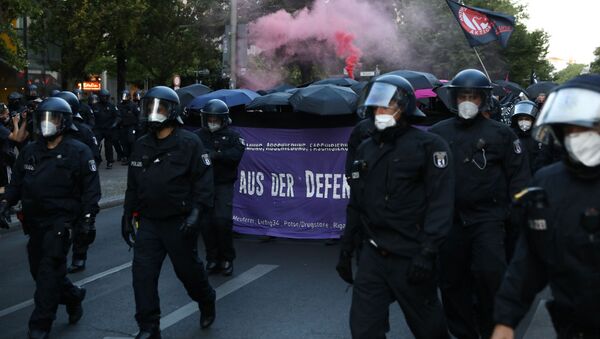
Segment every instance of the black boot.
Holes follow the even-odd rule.
[[[202,329],[208,328],[214,322],[216,315],[216,295],[211,302],[199,302],[199,307],[201,315],[200,318],[200,324]]]
[[[49,338],[49,333],[50,332],[41,330],[35,329],[30,329],[28,332],[28,339],[45,339]]]
[[[221,263],[221,265],[222,275],[227,276],[231,276],[233,273],[233,265],[232,261],[225,261]]]
[[[141,329],[140,330],[136,336],[135,339],[161,339],[161,335],[160,330],[158,327],[151,327],[153,328]]]
[[[206,268],[207,273],[210,274],[214,274],[219,273],[221,269],[217,262],[213,261],[207,261]]]
[[[69,316],[69,324],[76,324],[81,318],[83,314],[82,301],[84,300],[86,293],[86,289],[82,288],[79,288],[79,294],[77,302],[66,304],[66,310]]]
[[[67,268],[68,273],[74,273],[79,272],[85,270],[85,265],[86,261],[81,259],[75,260],[75,259],[71,262],[73,263]]]

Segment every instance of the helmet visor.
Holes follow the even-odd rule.
[[[141,109],[142,117],[146,118],[147,122],[156,122],[161,123],[165,121],[169,118],[170,112],[172,112],[175,107],[175,104],[169,101],[157,98],[143,98],[141,101]]]
[[[38,131],[42,136],[47,137],[56,135],[62,128],[62,123],[63,113],[55,111],[38,111],[34,116],[34,124],[38,129]]]
[[[371,87],[367,96],[367,97],[361,107],[390,107],[392,99],[396,96],[397,91],[397,87],[393,85],[385,83],[375,82]]]
[[[547,98],[539,117],[536,122],[534,129],[533,136],[538,140],[543,142],[547,140],[547,136],[552,133],[551,128],[553,124],[567,124],[585,127],[597,127],[600,123],[600,93],[592,90],[580,88],[565,88],[550,94]]]
[[[529,102],[518,102],[513,108],[513,116],[518,115],[528,115],[534,118],[536,117],[538,112],[537,107],[533,104]]]

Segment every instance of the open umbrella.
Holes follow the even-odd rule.
[[[501,86],[505,93],[505,95],[512,93],[517,96],[519,96],[521,92],[522,93],[527,94],[527,91],[522,87],[516,83],[510,81],[502,80],[497,80],[493,82]]]
[[[548,94],[552,89],[558,86],[558,84],[550,81],[541,81],[536,83],[529,86],[526,90],[529,97],[533,100],[534,100],[540,95],[538,94],[544,93]]]
[[[179,97],[181,107],[185,107],[195,98],[201,95],[206,94],[213,91],[210,88],[202,84],[193,84],[176,90],[176,92]]]
[[[281,92],[275,92],[264,96],[260,96],[253,99],[250,103],[246,105],[246,110],[258,110],[271,112],[275,112],[280,111],[282,107],[286,106],[290,106],[289,98],[293,95],[291,93]]]
[[[351,87],[359,82],[355,80],[347,77],[332,77],[334,78],[329,78],[317,81],[311,84],[312,85],[324,85],[328,84],[347,87]]]
[[[356,94],[360,96],[365,87],[367,86],[368,82],[366,81],[360,81],[362,82],[358,82],[350,87]]]
[[[397,75],[403,77],[410,82],[415,90],[422,89],[429,89],[441,86],[442,84],[434,75],[430,73],[417,71],[407,70],[399,70],[390,72],[383,75]]]
[[[255,92],[247,89],[222,89],[206,94],[197,97],[189,103],[189,108],[194,110],[198,110],[203,108],[206,103],[210,100],[215,99],[219,99],[223,101],[230,107],[248,104],[255,98],[260,96]]]
[[[346,87],[331,85],[312,85],[298,90],[291,96],[289,100],[292,106],[295,110],[318,115],[335,115],[354,114],[358,97],[354,91]]]

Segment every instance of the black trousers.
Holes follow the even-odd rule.
[[[32,276],[36,283],[36,290],[34,296],[35,307],[30,317],[29,328],[50,331],[52,324],[55,319],[58,304],[67,304],[79,302],[82,290],[72,284],[66,276],[66,258],[70,244],[68,231],[57,229],[42,229],[31,227],[27,247],[30,271]]]
[[[183,217],[170,220],[153,220],[142,218],[134,247],[134,256],[132,268],[133,284],[136,306],[136,312],[135,317],[140,327],[144,329],[158,327],[160,319],[160,307],[158,291],[158,281],[162,265],[166,255],[168,255],[174,267],[175,273],[184,286],[191,299],[197,302],[208,302],[214,300],[215,292],[209,283],[202,262],[196,254],[197,236],[186,237],[177,229],[183,221]]]
[[[105,154],[105,158],[108,163],[114,163],[113,146],[117,152],[117,156],[120,157],[122,152],[118,140],[117,133],[118,133],[116,129],[94,129],[94,133],[99,147],[101,147],[102,141],[104,141]]]
[[[437,294],[437,288],[435,279],[419,284],[409,284],[407,274],[411,259],[392,255],[383,258],[371,245],[365,245],[362,251],[353,289],[352,304],[350,314],[350,325],[352,337],[356,339],[376,339],[385,338],[389,327],[388,316],[390,303],[397,301],[406,317],[406,322],[416,338],[430,339],[445,338],[449,337],[443,310]]]
[[[440,251],[440,285],[444,307],[450,331],[455,337],[463,339],[478,338],[489,338],[493,331],[493,301],[507,267],[504,243],[505,235],[503,222],[486,222],[467,226],[456,223],[449,233],[444,245]]]
[[[215,262],[226,261],[233,261],[235,258],[235,250],[233,245],[232,216],[233,184],[217,184],[215,187],[215,194],[214,207],[207,221],[202,227],[202,233],[206,251],[206,260]]]
[[[129,158],[132,148],[133,144],[135,141],[135,128],[134,124],[129,126],[121,126],[119,130],[119,140],[121,147],[123,156]]]

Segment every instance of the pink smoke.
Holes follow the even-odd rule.
[[[262,64],[266,63],[271,66],[265,70],[249,68],[246,77],[251,78],[259,73],[267,73],[273,78],[273,82],[283,79],[286,75],[273,71],[280,69],[285,72],[285,65],[301,60],[317,64],[332,74],[338,74],[341,69],[340,63],[343,59],[348,75],[352,77],[357,66],[363,57],[370,57],[382,60],[397,60],[402,52],[400,47],[402,39],[398,35],[396,20],[389,12],[366,0],[316,0],[310,8],[305,8],[294,13],[289,13],[282,10],[262,17],[249,24],[249,41],[259,53],[255,56],[261,59]],[[328,52],[335,55],[339,59],[328,57]],[[265,82],[265,75],[256,76]]]

